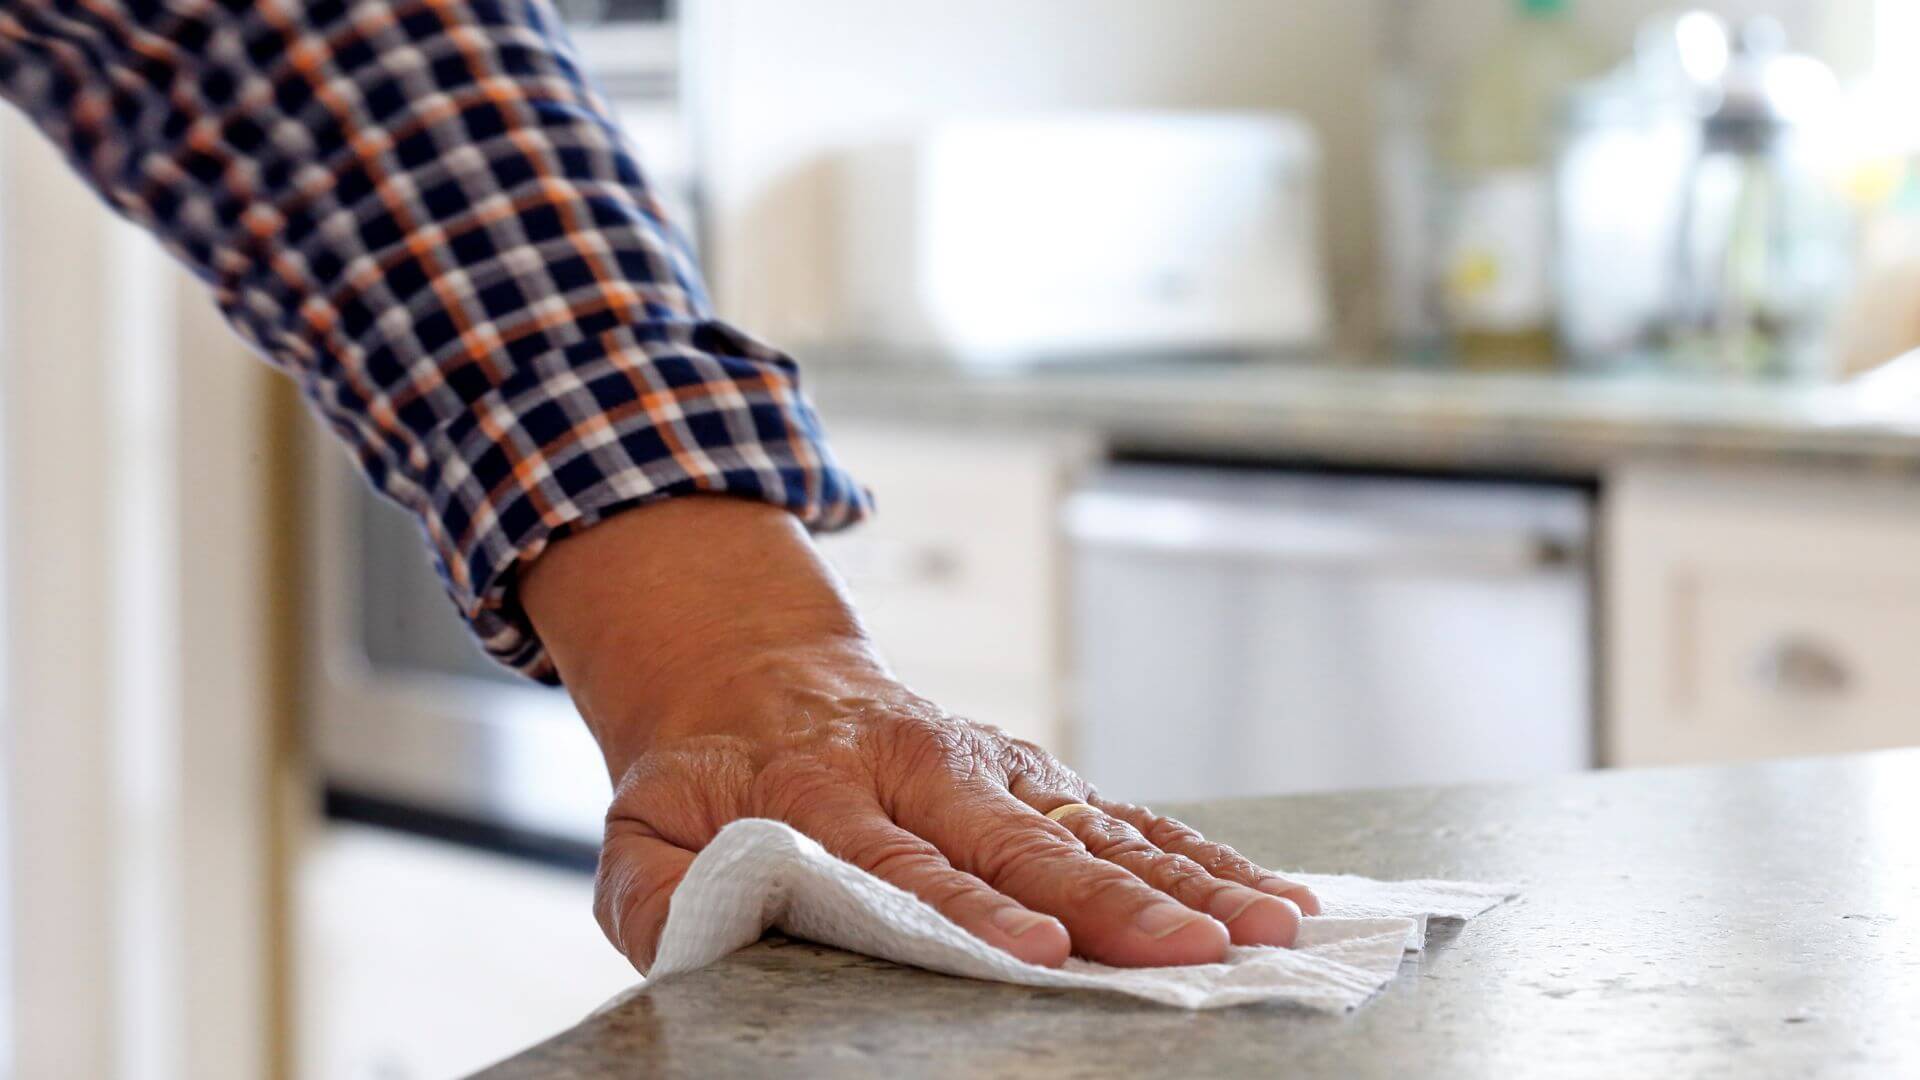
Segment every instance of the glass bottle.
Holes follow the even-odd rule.
[[[1700,121],[1698,149],[1685,175],[1674,249],[1670,347],[1674,363],[1735,375],[1817,375],[1825,356],[1824,332],[1848,270],[1850,234],[1845,212],[1830,184],[1820,139],[1839,96],[1833,73],[1811,58],[1787,52],[1784,33],[1773,20],[1757,18],[1744,25],[1735,39],[1731,59]]]
[[[1551,168],[1554,109],[1568,89],[1602,71],[1606,58],[1571,25],[1567,0],[1517,0],[1516,17],[1468,67],[1458,85],[1441,150],[1450,181],[1449,213],[1440,253],[1440,285],[1452,343],[1461,363],[1470,367],[1547,367],[1554,361],[1551,244],[1552,227]]]

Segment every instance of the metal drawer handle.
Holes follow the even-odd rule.
[[[1762,685],[1777,693],[1802,698],[1837,696],[1847,691],[1852,683],[1852,673],[1838,654],[1823,643],[1805,635],[1791,633],[1764,650],[1755,666],[1755,676]]]
[[[1083,490],[1070,498],[1063,515],[1068,533],[1075,545],[1133,554],[1162,555],[1198,560],[1245,560],[1298,569],[1413,573],[1518,575],[1577,569],[1587,556],[1584,536],[1541,529],[1464,530],[1460,529],[1419,530],[1365,514],[1335,512],[1309,507],[1265,507],[1146,495]]]

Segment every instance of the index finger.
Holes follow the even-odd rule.
[[[829,852],[918,897],[966,931],[1028,963],[1057,968],[1066,960],[1070,943],[1067,930],[1058,920],[1029,909],[972,875],[955,868],[933,844],[895,824],[867,800],[849,795],[813,800],[789,822],[819,841]]]

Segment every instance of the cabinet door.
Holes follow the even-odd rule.
[[[423,1080],[471,1073],[568,1028],[641,978],[603,936],[592,913],[592,877],[364,826],[334,824],[315,830],[299,861],[295,913],[296,1075],[305,1080]]]
[[[1063,657],[1061,503],[1078,465],[1090,455],[1089,444],[1073,438],[995,430],[961,432],[838,422],[832,428],[835,453],[875,495],[879,513],[855,530],[822,539],[822,550],[850,584],[867,625],[888,661],[909,685],[954,712],[1003,727],[1013,734],[1055,747]]]
[[[1856,475],[1765,474],[1738,470],[1635,470],[1616,477],[1609,487],[1608,642],[1611,702],[1606,744],[1612,764],[1678,763],[1853,751],[1920,744],[1920,561],[1920,484]]]

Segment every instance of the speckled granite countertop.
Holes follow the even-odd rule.
[[[1086,993],[1017,988],[935,975],[786,940],[763,941],[714,967],[671,980],[482,1074],[494,1080],[647,1076],[997,1076],[1054,1079],[1125,1076],[1920,1076],[1920,899],[1920,750],[1762,765],[1602,773],[1525,787],[1473,787],[1216,803],[1182,816],[1265,863],[1386,876],[1439,876],[1524,882],[1524,897],[1464,926],[1437,924],[1427,949],[1368,1007],[1342,1018],[1262,1005],[1195,1014]]]
[[[1656,376],[1511,375],[1249,361],[1096,368],[1060,368],[998,374],[934,364],[864,362],[829,356],[804,364],[807,383],[828,422],[868,420],[963,425],[1006,424],[1090,433],[1117,447],[1145,452],[1264,457],[1358,465],[1591,475],[1625,459],[1841,467],[1920,476],[1920,391],[1897,398],[1851,386],[1744,383]]]

